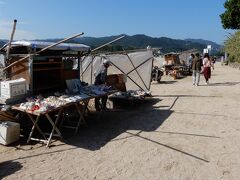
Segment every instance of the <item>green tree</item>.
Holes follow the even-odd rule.
[[[240,64],[240,31],[235,32],[237,33],[231,34],[230,35],[227,40],[226,40],[224,44],[224,48],[225,52],[227,52],[229,55],[229,61],[232,62],[239,62]]]
[[[220,16],[224,29],[240,29],[240,0],[227,0],[224,4],[226,11],[222,14]]]

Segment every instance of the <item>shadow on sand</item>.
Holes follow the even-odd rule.
[[[101,113],[91,112],[87,118],[87,127],[81,127],[78,134],[74,135],[73,131],[65,130],[62,131],[64,136],[64,143],[74,146],[69,148],[69,147],[58,150],[54,150],[50,152],[35,154],[28,156],[22,157],[14,160],[24,159],[33,157],[37,156],[41,156],[45,154],[52,154],[57,152],[61,152],[68,151],[80,148],[87,149],[93,151],[98,150],[103,147],[108,143],[125,139],[132,137],[140,138],[141,140],[150,142],[155,144],[172,150],[183,154],[198,160],[209,163],[209,161],[203,158],[186,151],[180,150],[176,148],[152,139],[145,137],[140,133],[145,132],[170,133],[174,133],[180,135],[196,136],[200,137],[209,138],[219,138],[206,135],[191,134],[187,134],[183,132],[161,132],[157,130],[168,117],[174,112],[172,108],[180,96],[175,96],[176,98],[172,104],[168,109],[158,109],[154,108],[154,105],[161,100],[157,98],[146,99],[148,100],[140,102],[134,107],[130,107],[126,110],[116,111],[109,111]],[[129,136],[122,138],[118,136],[124,133]],[[137,131],[133,133],[132,130]]]
[[[20,170],[22,167],[21,163],[20,163],[16,161],[6,161],[4,162],[0,162],[0,179],[4,179],[3,178],[8,176]]]
[[[153,97],[160,97],[165,98],[163,97],[169,98],[167,97],[172,98],[190,98],[194,97],[201,98],[211,98],[209,97],[214,98],[218,98],[223,96],[211,96],[197,95],[190,95],[186,94],[188,95],[182,94],[180,95],[153,95]]]
[[[171,81],[160,81],[160,83],[154,83],[157,84],[172,84],[178,82],[174,80]]]
[[[100,115],[95,113],[90,115],[88,119],[88,127],[80,130],[79,135],[72,138],[72,136],[68,138],[64,141],[68,144],[73,145],[80,148],[88,149],[94,151],[99,149],[104,146],[108,143],[125,139],[133,137],[139,138],[145,141],[148,141],[157,145],[176,151],[193,158],[208,163],[209,161],[205,159],[188,152],[180,150],[176,148],[151,139],[145,137],[140,134],[143,132],[157,132],[158,127],[173,113],[172,108],[178,99],[180,97],[177,97],[169,108],[164,110],[158,109],[154,109],[153,105],[155,105],[160,99],[152,98],[154,99],[149,100],[143,104],[138,104],[136,109],[132,109],[131,111],[117,112],[107,112]],[[196,136],[204,137],[213,138],[213,136],[193,134],[189,134],[178,132],[176,134]],[[123,133],[128,134],[128,137],[119,138],[115,138]],[[131,130],[136,130],[136,133],[131,132]]]
[[[67,134],[64,136],[70,136],[64,141],[68,144],[87,149],[92,150],[98,150],[112,140],[121,134],[126,132],[129,130],[146,131],[144,132],[154,131],[171,115],[173,111],[169,110],[164,110],[154,109],[153,106],[155,104],[159,101],[159,99],[153,98],[141,103],[140,101],[135,107],[130,107],[132,108],[127,110],[121,111],[109,111],[101,113],[91,112],[87,118],[87,123],[88,127],[82,127],[79,131],[78,136],[72,137],[72,132],[71,134]]]
[[[240,82],[223,82],[221,83],[211,83],[206,86],[234,86],[240,83]]]

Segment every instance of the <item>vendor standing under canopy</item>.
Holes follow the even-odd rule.
[[[95,76],[95,80],[94,85],[105,85],[106,83],[107,74],[107,70],[108,68],[111,64],[109,60],[105,59],[99,70],[96,74]],[[101,96],[103,97],[99,97],[95,98],[95,107],[96,111],[98,111],[105,110],[106,108],[106,104],[108,96]],[[101,99],[101,104],[100,102]]]

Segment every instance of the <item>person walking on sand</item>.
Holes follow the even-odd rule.
[[[191,68],[192,62],[195,56],[194,54],[191,54],[187,60],[187,63],[186,63],[188,67],[188,72],[190,75],[191,71]]]
[[[200,81],[200,74],[202,66],[202,59],[200,57],[199,53],[196,53],[194,58],[193,58],[191,67],[192,69],[192,73],[193,85],[198,86]]]
[[[204,54],[203,65],[203,73],[205,78],[206,84],[209,84],[209,80],[211,77],[211,66],[214,71],[214,65],[210,58],[210,57],[208,53],[206,53]]]

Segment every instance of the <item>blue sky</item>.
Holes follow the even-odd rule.
[[[193,38],[200,38],[221,43],[226,39],[226,35],[232,31],[223,29],[219,15],[225,11],[223,5],[226,0],[120,0],[40,0],[0,0],[0,39],[9,39],[14,18],[18,20],[15,39],[31,39],[54,38],[62,38],[67,37],[84,31],[85,36],[99,37],[122,34],[134,35],[135,34],[145,34],[154,37],[166,37],[178,39]]]

